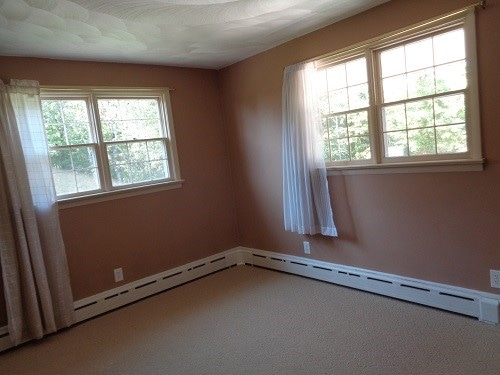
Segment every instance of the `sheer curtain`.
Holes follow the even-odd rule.
[[[15,345],[32,338],[40,338],[45,334],[70,325],[74,322],[74,309],[64,246],[61,234],[42,117],[38,82],[12,80],[9,86],[0,81],[0,258],[10,338]]]
[[[337,231],[333,219],[323,152],[321,129],[314,78],[315,72],[314,63],[301,63],[285,68],[282,93],[283,107],[283,124],[282,141],[283,163],[283,196],[285,229],[300,234],[315,234],[319,233],[329,236],[337,236]]]

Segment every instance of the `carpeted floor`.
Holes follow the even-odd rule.
[[[490,325],[467,317],[300,277],[247,266],[231,268],[88,321],[42,340],[0,354],[0,374],[288,374],[500,374],[500,326]]]

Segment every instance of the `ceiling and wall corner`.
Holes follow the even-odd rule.
[[[150,64],[219,69],[300,36],[390,0],[162,0],[0,0],[0,55]]]

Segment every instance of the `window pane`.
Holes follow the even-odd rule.
[[[87,108],[87,104],[85,100],[42,100],[42,112],[49,146],[59,146],[91,143],[90,123]]]
[[[439,154],[467,152],[467,136],[465,124],[458,124],[460,125],[441,126],[436,128],[437,151]]]
[[[434,59],[436,65],[454,61],[461,60],[465,59],[465,48],[464,33],[463,29],[460,29],[452,31],[433,37],[434,49]]]
[[[356,85],[367,82],[367,72],[365,58],[360,58],[362,59],[357,59],[349,62],[344,65],[346,65],[347,81],[348,86]]]
[[[334,161],[350,160],[349,155],[349,147],[348,140],[347,138],[343,138],[341,139],[337,139],[330,141],[331,156]]]
[[[320,87],[328,86],[328,96],[326,97],[324,92],[320,92],[319,101],[320,111],[322,115],[347,111],[352,109],[365,108],[369,106],[369,95],[367,79],[366,58],[360,58],[327,68],[326,70],[327,84],[319,84]],[[318,79],[325,78],[324,73],[318,75]]]
[[[79,148],[73,148],[72,153],[73,167],[78,170],[81,169],[86,169],[90,167],[95,167],[96,165],[92,147],[81,147]]]
[[[408,44],[405,46],[406,64],[406,70],[409,72],[416,70],[433,66],[433,50],[432,39],[428,38],[420,41]]]
[[[72,194],[78,192],[76,180],[75,176],[73,171],[61,171],[53,168],[53,178],[55,190],[57,195],[65,195]]]
[[[363,84],[357,85],[348,88],[349,104],[349,109],[356,109],[361,108],[368,107],[369,103],[368,84]]]
[[[63,149],[51,150],[50,153],[51,164],[53,168],[60,170],[73,170],[73,165],[71,156],[71,152],[70,148],[65,148]]]
[[[164,141],[137,141],[135,142],[126,142],[107,145],[107,151],[113,186],[120,186],[128,184],[151,181],[170,177],[167,160],[167,155]]]
[[[149,158],[149,160],[164,160],[166,159],[165,146],[163,141],[148,141],[147,143],[147,147]]]
[[[160,160],[156,161],[152,161],[150,164],[151,176],[152,180],[157,180],[169,178],[169,169],[166,161],[164,160]]]
[[[414,102],[406,103],[407,128],[414,128],[427,127],[434,126],[434,120],[433,101],[430,99]]]
[[[385,152],[386,156],[391,157],[408,156],[408,144],[407,135],[406,131],[400,131],[398,132],[392,132],[384,134],[385,144]]]
[[[382,76],[383,78],[404,73],[406,71],[405,58],[404,48],[402,47],[392,49],[388,50],[381,53],[381,60]]]
[[[110,170],[112,181],[112,185],[115,186],[119,186],[126,185],[132,183],[131,177],[129,169],[129,164],[117,164],[113,165],[110,165]]]
[[[366,160],[371,158],[370,143],[369,137],[355,137],[350,139],[350,150],[351,160]]]
[[[100,189],[98,171],[93,147],[68,148],[63,149],[51,150],[50,155],[54,183],[57,195],[64,195]]]
[[[315,84],[317,85],[317,89],[319,93],[323,94],[327,92],[328,92],[327,81],[326,74],[326,70],[325,69],[316,71]]]
[[[436,154],[436,145],[435,138],[434,129],[430,129],[420,129],[412,130],[408,131],[409,147],[409,151],[410,155],[419,155]]]
[[[321,115],[326,115],[330,113],[329,104],[329,97],[328,93],[323,93],[325,94],[320,95],[319,100],[319,110]]]
[[[348,89],[344,88],[342,89],[335,90],[330,92],[329,100],[330,104],[330,113],[339,112],[344,111],[348,109],[348,99],[347,90]]]
[[[138,139],[158,138],[163,136],[162,131],[159,109],[159,105],[157,99],[99,99],[98,102],[99,115],[103,133],[104,142],[114,141]]]
[[[458,123],[465,123],[465,99],[463,94],[459,94],[457,95],[445,96],[434,99],[435,119],[436,125],[444,125]]]
[[[150,181],[151,179],[150,171],[149,167],[149,163],[145,162],[141,162],[143,163],[131,163],[130,166],[130,170],[132,181],[133,183],[137,183],[141,182]]]
[[[407,99],[407,90],[406,75],[399,75],[392,77],[383,79],[383,90],[384,102],[391,102],[400,100]]]
[[[353,113],[347,115],[348,132],[350,137],[364,135],[368,135],[369,131],[368,122],[368,114],[366,110],[361,112]]]
[[[466,69],[466,65],[465,61],[458,61],[460,62],[451,63],[436,67],[435,71],[436,79],[436,91],[439,93],[443,93],[449,91],[465,89],[467,86]]]
[[[347,130],[346,115],[340,115],[338,116],[332,116],[327,119],[327,126],[328,138],[342,138],[347,137]]]
[[[327,69],[328,90],[333,90],[341,88],[347,87],[346,73],[345,68],[345,64],[341,64],[334,66]]]
[[[110,164],[122,164],[128,162],[129,159],[128,154],[128,148],[126,144],[114,144],[112,145],[108,145],[107,148],[108,159]]]
[[[77,186],[77,191],[80,192],[86,191],[95,190],[99,189],[99,179],[98,172],[97,168],[86,168],[88,169],[76,170],[75,174]]]
[[[383,123],[384,131],[401,130],[406,128],[406,113],[404,104],[398,104],[400,105],[395,105],[384,107],[382,112],[383,116]]]
[[[422,96],[431,95],[435,93],[434,68],[422,70],[407,74],[408,92],[408,98],[413,98]]]
[[[326,139],[323,141],[323,145],[324,157],[325,161],[332,161],[330,146],[330,141],[327,137],[323,137]],[[325,132],[324,134],[326,134]]]
[[[128,143],[129,157],[131,162],[141,162],[147,160],[149,160],[147,151],[146,142],[134,142],[132,143]]]

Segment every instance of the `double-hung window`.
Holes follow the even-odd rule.
[[[342,169],[438,166],[461,166],[473,170],[482,169],[478,106],[474,15],[472,11],[464,11],[422,24],[334,54],[317,61],[319,105],[322,119],[324,155],[328,167]]]
[[[67,198],[100,194],[149,186],[167,185],[180,179],[170,107],[168,90],[148,89],[77,89],[43,88],[42,93],[42,110],[49,147],[53,178],[58,198]]]

